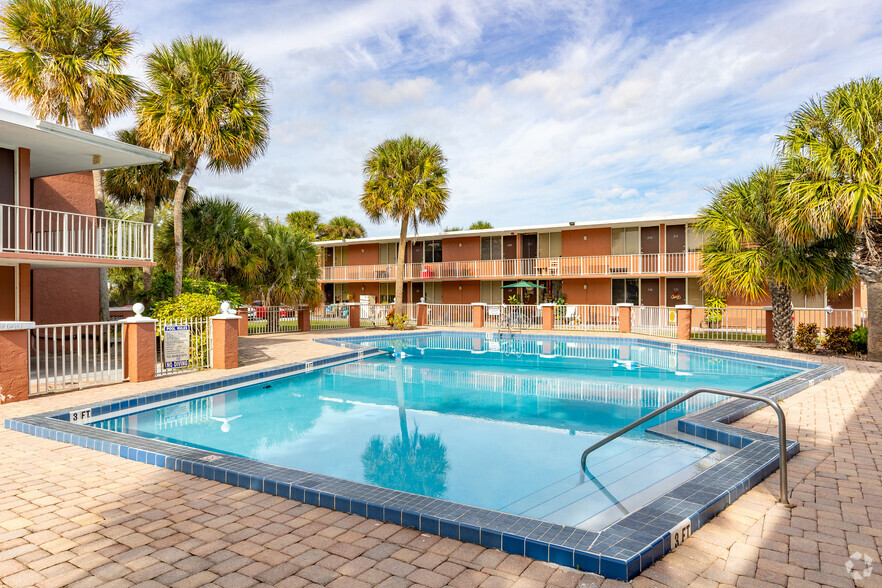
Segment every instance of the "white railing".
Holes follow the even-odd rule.
[[[135,221],[99,217],[89,215],[0,204],[0,251],[6,252],[32,254],[47,254],[71,257],[85,257],[120,260],[153,261],[153,225]]]
[[[247,306],[248,314],[248,335],[280,333],[285,332],[297,332],[299,329],[297,311],[294,307],[282,306]]]
[[[37,394],[75,389],[124,381],[123,334],[123,324],[119,322],[94,322],[90,323],[41,325],[29,330],[30,394]]]
[[[382,327],[387,326],[387,318],[389,314],[394,308],[394,304],[390,303],[384,303],[382,304],[360,304],[360,323],[361,327]]]
[[[485,312],[485,326],[491,328],[498,328],[502,327],[506,329],[510,327],[515,330],[542,329],[542,308],[538,305],[504,305],[487,305]]]
[[[325,330],[347,328],[349,327],[349,307],[344,304],[333,304],[331,305],[325,305],[315,308],[310,311],[310,326],[311,330]]]
[[[765,340],[765,310],[760,307],[727,307],[723,308],[705,307],[694,307],[691,312],[691,338],[695,339],[761,342]]]
[[[853,328],[857,326],[867,326],[867,310],[859,308],[853,309],[811,308],[795,308],[793,320],[796,327],[800,324],[814,323],[818,325],[822,331],[829,327],[844,327]]]
[[[676,337],[677,326],[676,323],[676,312],[675,308],[639,306],[634,306],[631,311],[631,332],[663,337]]]
[[[427,325],[433,326],[456,327],[471,327],[473,323],[473,314],[471,304],[427,304]]]
[[[212,320],[208,317],[160,321],[156,323],[156,375],[160,376],[208,369],[212,368]],[[186,332],[189,355],[183,364],[171,355],[173,347],[167,344],[167,338],[175,336],[167,333],[172,331]]]
[[[549,277],[612,276],[648,274],[698,274],[701,270],[701,258],[698,252],[685,253],[581,256],[571,257],[460,261],[429,263],[405,263],[405,280],[428,280],[474,278],[488,279],[497,278],[502,279],[528,277],[540,278]],[[396,279],[397,267],[393,264],[335,266],[322,268],[321,281],[387,281]]]
[[[606,331],[618,331],[618,307],[608,305],[559,305],[554,307],[554,329],[561,330]]]

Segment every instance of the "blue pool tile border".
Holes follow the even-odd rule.
[[[275,378],[384,353],[358,341],[446,335],[472,338],[476,335],[459,331],[422,331],[414,333],[325,338],[316,340],[347,348],[347,352],[200,383],[4,421],[5,428],[108,453],[128,459],[318,506],[362,516],[586,571],[627,582],[671,550],[671,530],[688,519],[693,532],[777,469],[777,438],[730,425],[762,406],[746,400],[727,400],[681,417],[676,424],[680,433],[725,444],[737,450],[730,456],[601,531],[595,532],[326,476],[70,422],[70,413],[89,409],[93,419],[119,411],[204,394],[227,387]],[[770,398],[785,398],[845,370],[839,366],[638,338],[524,334],[516,338],[547,341],[634,345],[705,354],[801,369],[799,373],[752,392]],[[788,456],[798,453],[798,442],[787,441]]]

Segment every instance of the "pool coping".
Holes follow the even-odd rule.
[[[101,420],[118,411],[221,392],[224,388],[302,373],[383,353],[357,344],[358,340],[417,338],[442,335],[487,339],[495,334],[434,330],[383,335],[362,335],[315,339],[321,342],[348,348],[347,352],[189,385],[164,389],[138,395],[5,420],[8,429],[86,447],[144,463],[348,513],[355,514],[578,569],[628,581],[671,550],[673,543],[683,538],[682,527],[688,525],[687,533],[695,530],[777,469],[777,438],[733,426],[733,422],[762,407],[746,400],[729,400],[692,412],[677,420],[679,432],[731,446],[737,452],[597,533],[572,527],[383,488],[177,444],[105,430],[70,421],[71,415],[81,415],[87,410],[91,420]],[[844,367],[642,338],[524,333],[515,338],[529,340],[647,346],[675,352],[682,350],[807,370],[752,391],[769,398],[785,398],[843,371]],[[797,442],[788,441],[787,448],[790,458],[800,450]]]

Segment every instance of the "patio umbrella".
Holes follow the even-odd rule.
[[[528,288],[545,289],[545,287],[537,284],[525,281],[519,281],[512,284],[507,285],[503,284],[502,289],[509,288]],[[519,292],[521,300],[523,300],[523,293]]]

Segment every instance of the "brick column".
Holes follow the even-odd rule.
[[[349,316],[349,328],[361,328],[360,315],[360,310],[361,306],[360,303],[347,303],[348,312]]]
[[[630,303],[617,303],[618,313],[619,333],[631,333],[631,314],[634,306]]]
[[[691,337],[692,311],[695,306],[689,305],[675,305],[676,313],[677,339],[684,340],[689,340]]]
[[[310,309],[307,307],[300,307],[297,311],[298,330],[301,332],[307,332],[311,330],[310,313]]]
[[[417,305],[417,315],[416,319],[417,323],[417,326],[425,326],[427,323],[427,310],[428,304],[424,302],[418,302]]]
[[[124,319],[124,373],[128,378],[130,382],[154,381],[156,373],[156,327],[157,319],[141,316],[144,309],[143,304],[137,303],[133,306],[134,316]]]
[[[248,308],[241,308],[236,311],[238,316],[240,320],[239,325],[239,337],[248,335]]]
[[[769,307],[764,307],[765,315],[765,342],[771,344],[775,343],[773,320],[773,315],[772,306],[767,306]]]
[[[28,321],[17,321],[15,322],[0,322],[0,377],[0,403],[14,402],[29,399],[29,377],[28,342],[30,331],[36,324]]]
[[[221,309],[221,313],[211,317],[212,325],[212,369],[230,369],[238,367],[238,354],[239,316],[230,312],[228,303],[223,303]]]
[[[485,311],[486,303],[471,303],[472,308],[473,328],[483,328],[485,323]]]
[[[542,316],[542,330],[553,330],[554,326],[554,315],[555,305],[552,303],[544,303],[540,305]]]

